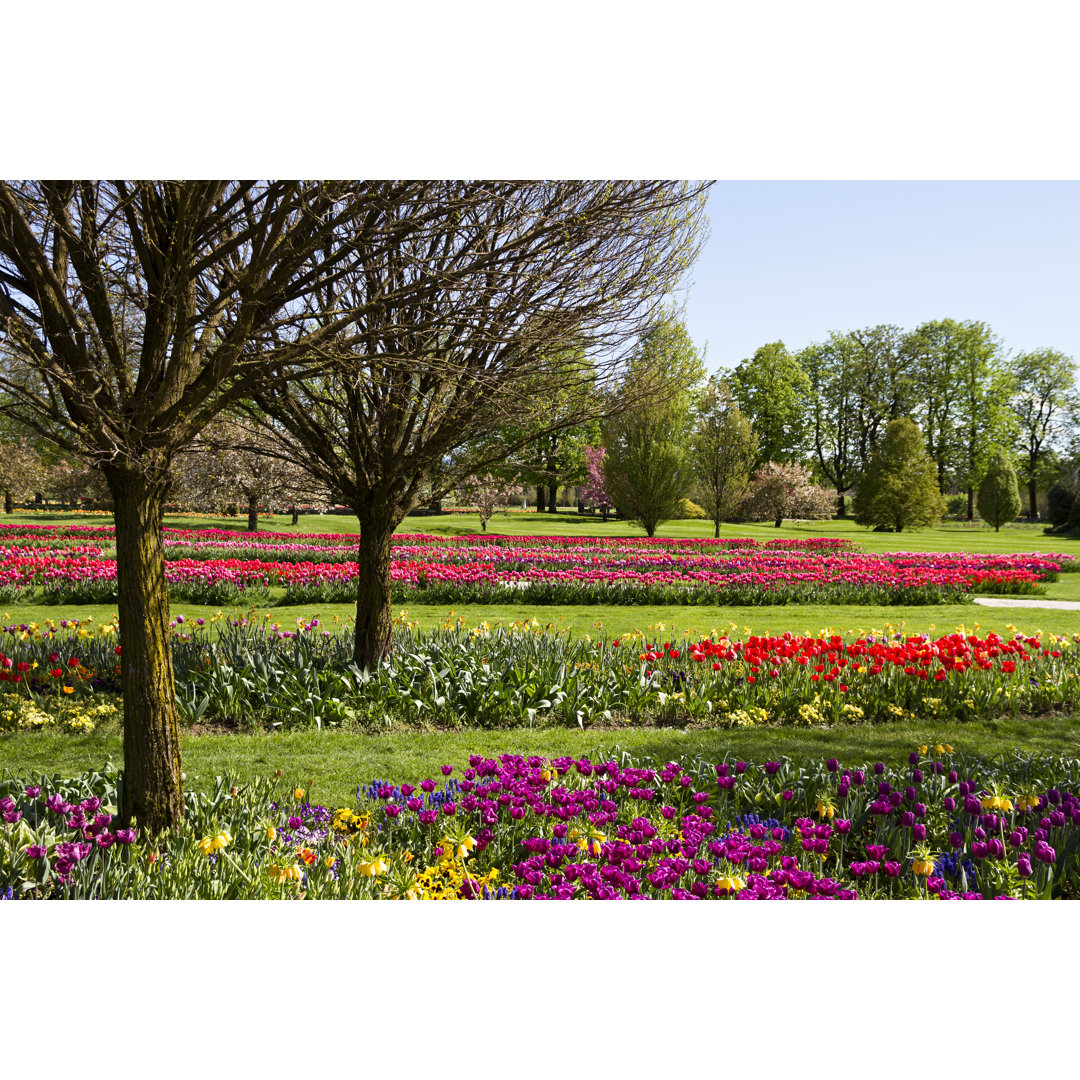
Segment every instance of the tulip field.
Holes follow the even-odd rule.
[[[392,654],[372,671],[354,665],[347,622],[315,612],[355,600],[355,535],[168,528],[163,531],[173,615],[170,639],[185,749],[209,730],[254,746],[349,735],[362,759],[364,740],[391,734],[405,752],[421,739],[502,737],[507,747],[540,737],[592,739],[579,753],[482,752],[385,781],[358,772],[348,798],[318,802],[319,784],[282,768],[274,779],[256,766],[188,786],[188,821],[176,836],[153,839],[117,819],[117,769],[64,764],[44,774],[25,768],[17,749],[50,738],[73,747],[119,745],[123,643],[116,621],[83,616],[87,605],[116,602],[114,530],[104,526],[0,525],[0,841],[0,898],[739,899],[1080,898],[1080,723],[1080,635],[978,625],[915,633],[891,628],[886,619],[896,605],[968,604],[976,594],[1035,596],[1079,567],[1070,552],[864,552],[848,538],[722,539],[400,534],[394,537],[391,571],[395,603],[414,605],[512,604],[537,613],[507,625],[449,615],[428,630],[399,610]],[[674,635],[648,617],[659,605],[697,607],[791,605],[791,629],[755,634],[736,626]],[[1049,720],[1064,737],[1061,752],[1025,749],[995,759],[977,752],[984,724],[1039,725]],[[662,760],[619,745],[650,731],[703,731],[744,748]],[[641,628],[571,633],[551,629],[552,609],[631,605]],[[889,761],[858,756],[860,731],[918,732],[923,740]],[[844,630],[846,604],[880,609],[885,630]],[[838,630],[795,630],[805,605],[832,605]],[[831,750],[788,754],[785,745],[816,732]],[[254,607],[291,606],[312,613],[283,625]],[[29,604],[54,615],[20,619]]]
[[[1036,595],[1062,572],[1078,569],[1071,554],[862,553],[846,540],[671,540],[514,537],[450,538],[402,534],[395,537],[391,570],[393,601],[455,604],[511,602],[540,605],[642,604],[765,605],[817,602],[844,604],[934,604],[964,602],[975,592]],[[170,598],[197,604],[266,603],[343,603],[355,599],[357,565],[351,556],[355,539],[346,534],[259,534],[241,539],[220,530],[164,529]],[[60,604],[101,603],[116,600],[116,566],[112,529],[101,526],[0,526],[0,603],[27,601]]]

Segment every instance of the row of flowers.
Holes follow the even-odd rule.
[[[447,726],[582,726],[631,722],[696,722],[729,727],[771,723],[816,725],[921,719],[977,720],[999,715],[1027,715],[1080,705],[1080,636],[958,631],[937,637],[883,633],[845,637],[835,634],[732,638],[718,632],[672,642],[641,631],[599,641],[543,632],[538,622],[492,629],[486,622],[467,630],[461,620],[420,636],[402,611],[391,656],[373,670],[359,670],[351,661],[352,640],[341,624],[302,620],[291,630],[264,619],[178,620],[172,643],[178,702],[187,719],[211,718],[285,725],[337,726],[348,720]],[[0,686],[32,699],[118,691],[121,649],[114,628],[85,637],[85,629],[18,625],[0,632]]]
[[[0,782],[0,895],[12,898],[277,898],[510,899],[912,899],[1075,898],[1080,894],[1080,803],[1077,759],[1016,757],[1007,762],[966,761],[946,744],[918,747],[903,767],[876,761],[845,767],[837,760],[638,762],[617,751],[601,758],[471,757],[459,779],[452,764],[417,784],[377,781],[357,790],[357,804],[332,809],[311,801],[310,784],[285,789],[279,780],[235,786],[221,779],[213,795],[188,795],[188,822],[178,835],[153,841],[117,821],[116,773],[109,771],[72,780],[11,778]]]
[[[456,553],[404,548],[391,563],[392,594],[398,603],[422,594],[428,603],[509,602],[575,604],[606,603],[768,604],[814,602],[895,604],[961,602],[973,591],[1035,593],[1043,581],[1056,579],[1063,557],[966,555],[960,554],[821,555],[769,554],[681,557],[662,555],[642,560],[583,558],[578,554],[540,553],[527,557],[522,549],[499,549],[500,558],[457,560]],[[265,598],[273,587],[286,589],[279,602],[287,604],[349,602],[355,599],[357,562],[277,562],[230,559],[179,559],[166,562],[166,576],[172,597],[194,603],[221,604],[256,595]],[[0,557],[0,600],[31,598],[46,602],[107,602],[116,596],[116,561],[87,554],[17,554]]]
[[[854,550],[856,546],[851,540],[839,538],[812,538],[776,539],[763,542],[752,538],[692,538],[688,539],[551,536],[524,537],[489,534],[478,536],[447,537],[424,534],[398,533],[394,536],[392,544],[412,546],[527,547],[541,549],[586,549],[599,551],[628,550],[658,551],[671,550],[691,553],[697,551],[727,551],[776,550],[831,552]],[[264,531],[252,534],[214,528],[188,529],[165,527],[162,532],[165,543],[188,543],[194,545],[241,544],[262,548],[282,545],[356,547],[357,533],[288,533]],[[57,526],[13,525],[0,523],[0,545],[44,544],[55,547],[68,542],[113,545],[116,540],[114,526]]]

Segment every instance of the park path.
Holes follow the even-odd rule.
[[[1017,607],[1068,610],[1080,610],[1080,601],[1065,601],[976,597],[974,602],[983,606],[1009,608]]]

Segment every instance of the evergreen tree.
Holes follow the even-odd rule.
[[[938,489],[936,465],[928,453],[919,427],[907,417],[889,421],[882,443],[871,459],[855,495],[855,521],[860,525],[890,527],[899,532],[906,528],[937,524],[945,512],[945,503]]]
[[[1001,525],[1015,520],[1021,510],[1021,503],[1016,472],[1004,448],[996,448],[992,455],[987,471],[979,487],[977,505],[979,513],[985,521],[999,531]]]

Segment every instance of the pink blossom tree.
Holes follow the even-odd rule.
[[[603,467],[606,451],[604,447],[594,447],[586,446],[584,449],[587,477],[582,489],[582,497],[585,502],[600,510],[606,523],[613,502],[605,488],[605,479]]]

